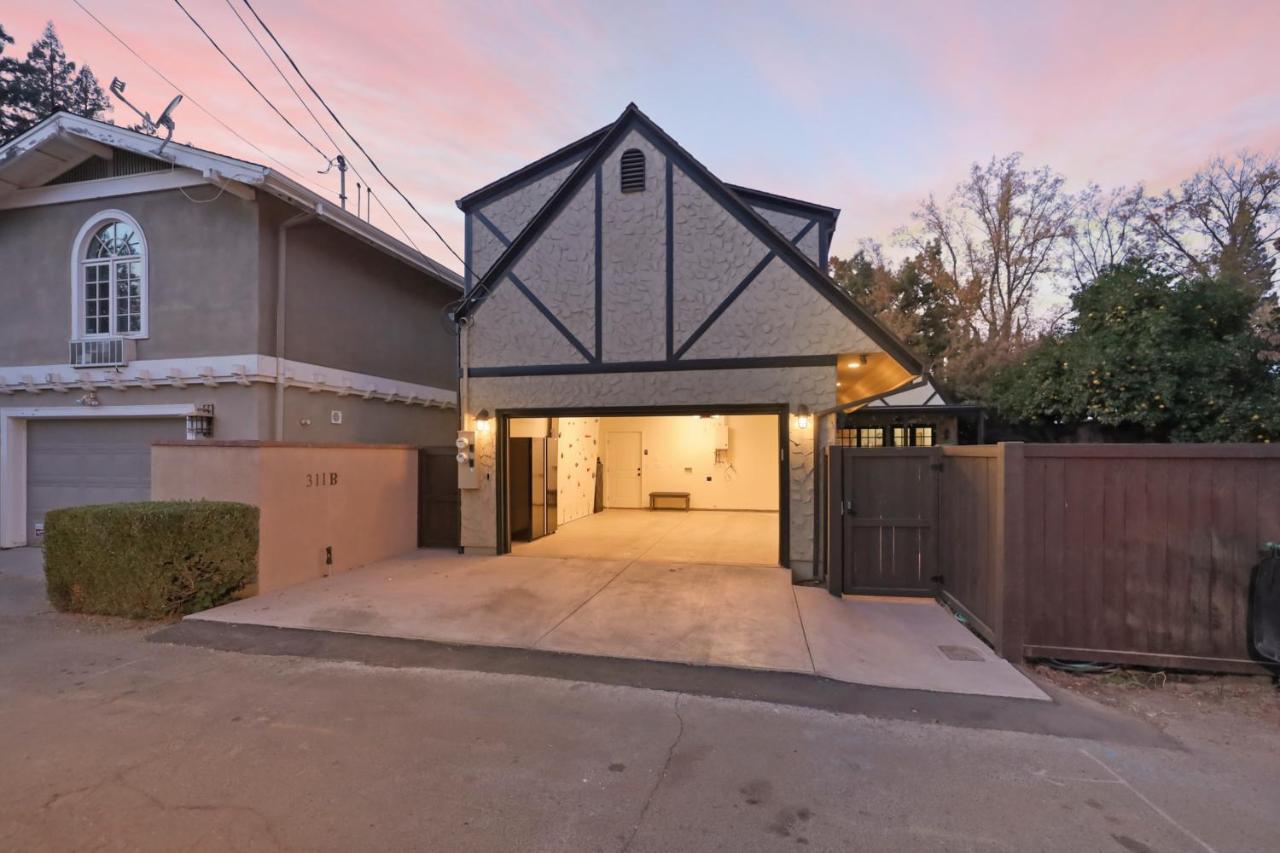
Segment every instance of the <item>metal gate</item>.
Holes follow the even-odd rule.
[[[934,592],[938,560],[938,515],[942,458],[941,448],[858,448],[830,447],[827,458],[827,487],[828,525],[827,548],[828,587],[833,594],[926,595]]]

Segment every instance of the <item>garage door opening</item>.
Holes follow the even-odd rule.
[[[787,453],[782,439],[786,416],[772,410],[686,413],[562,414],[555,416],[512,416],[501,419],[499,439],[504,449],[502,464],[502,531],[509,552],[519,556],[566,557],[613,560],[630,559],[692,563],[771,565],[785,564],[785,472]]]

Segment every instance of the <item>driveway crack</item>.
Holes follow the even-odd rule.
[[[678,731],[668,750],[665,761],[654,784],[645,799],[633,828],[620,849],[620,853],[626,853],[631,847],[658,791],[667,777],[675,753],[683,737],[685,729],[685,722],[679,710],[680,701],[683,695],[677,694],[673,706],[673,710],[678,722]]]

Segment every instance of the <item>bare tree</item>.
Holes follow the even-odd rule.
[[[931,195],[912,216],[919,225],[899,235],[919,252],[935,241],[940,248],[942,262],[958,286],[957,302],[969,309],[969,315],[957,317],[965,333],[977,342],[1008,348],[1022,339],[1030,329],[1033,303],[1040,287],[1060,271],[1074,227],[1075,199],[1063,189],[1064,179],[1047,167],[1026,170],[1018,153],[971,166],[969,177],[942,204]]]
[[[1091,184],[1077,196],[1077,218],[1070,239],[1069,261],[1071,273],[1078,285],[1083,287],[1091,282],[1106,268],[1122,262],[1131,256],[1142,252],[1142,229],[1146,200],[1142,186],[1104,190],[1096,184]]]
[[[1142,226],[1148,252],[1170,270],[1185,275],[1234,275],[1261,296],[1274,285],[1276,255],[1280,238],[1280,162],[1278,158],[1245,151],[1232,161],[1218,157],[1177,188],[1145,201]]]

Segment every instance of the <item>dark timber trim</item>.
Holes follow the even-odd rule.
[[[683,344],[674,354],[674,359],[680,359],[716,322],[724,313],[764,270],[776,256],[776,252],[770,251],[764,257],[721,302],[688,337]],[[798,244],[816,224],[811,219],[792,240],[792,244]],[[671,322],[670,307],[667,321]],[[667,358],[671,359],[671,354],[669,349]],[[669,342],[671,336],[669,327]]]
[[[521,189],[553,173],[575,158],[583,156],[590,152],[601,136],[608,131],[610,126],[606,126],[590,133],[547,155],[488,184],[457,200],[456,205],[464,212]]]
[[[924,366],[901,341],[834,283],[816,263],[792,244],[743,200],[681,147],[633,104],[629,104],[616,121],[527,224],[463,302],[458,316],[468,316],[504,277],[584,184],[604,158],[630,130],[634,129],[679,166],[683,172],[768,246],[798,274],[814,287],[887,353],[913,374],[922,372]]]
[[[507,277],[530,302],[553,326],[567,341],[579,351],[588,362],[597,362],[596,358],[572,333],[536,296],[515,274],[508,272]]]
[[[603,343],[603,217],[603,169],[598,165],[595,174],[594,223],[595,234],[594,257],[595,342],[596,361],[602,361],[604,356]]]
[[[670,361],[603,362],[485,367],[471,367],[467,373],[474,378],[598,374],[689,371],[694,370],[719,370],[818,367],[833,367],[838,363],[839,354],[819,355],[731,358],[701,359],[685,359]]]
[[[581,407],[545,407],[496,410],[498,447],[494,448],[497,462],[496,485],[497,538],[496,549],[498,554],[507,554],[511,549],[508,512],[509,492],[506,479],[507,455],[510,431],[509,424],[512,418],[608,417],[627,417],[698,415],[776,415],[778,426],[779,482],[779,566],[791,569],[790,548],[790,443],[789,429],[790,407],[786,404],[699,404],[685,405]]]
[[[673,360],[674,334],[674,220],[673,197],[673,165],[670,157],[666,157],[664,185],[665,197],[665,296],[666,300],[665,325],[666,340],[665,353],[668,361]]]
[[[765,207],[776,211],[808,218],[816,217],[822,220],[829,220],[833,225],[840,213],[840,209],[778,194],[734,184],[725,184],[729,189],[742,197],[745,201],[753,206]]]
[[[505,247],[509,248],[512,242],[498,226],[489,219],[486,215],[479,211],[475,211],[470,215],[485,225],[502,244]]]
[[[467,215],[464,219],[464,257],[466,261],[464,265],[464,294],[469,293],[474,282],[473,269],[473,218]]]
[[[561,334],[572,345],[590,362],[599,361],[600,337],[599,320],[597,319],[596,330],[597,346],[595,356],[562,323],[513,272],[509,272],[507,277],[533,305]],[[483,214],[476,210],[472,215],[486,226],[505,246],[509,247],[512,243],[499,228]],[[597,292],[599,292],[599,276],[597,272]],[[597,298],[597,310],[599,302]]]

